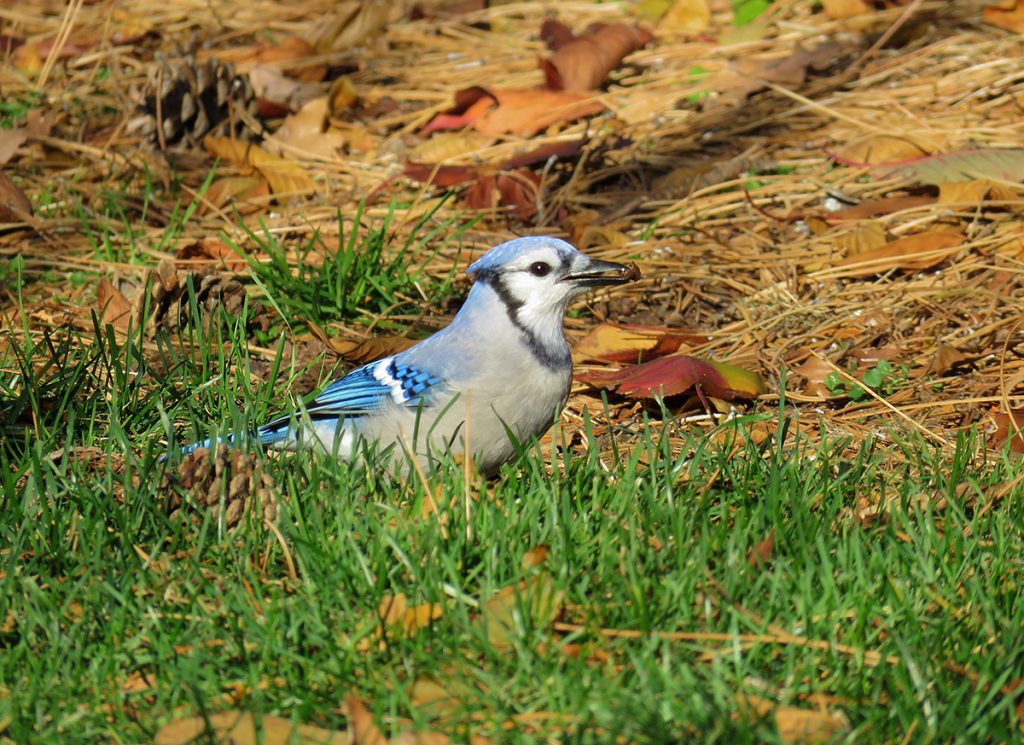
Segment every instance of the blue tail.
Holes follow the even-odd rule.
[[[251,439],[256,441],[265,447],[276,445],[288,439],[291,435],[288,422],[275,421],[259,429],[252,435]],[[235,433],[231,433],[218,438],[211,438],[182,447],[179,451],[179,455],[188,455],[200,449],[211,449],[220,444],[235,445],[241,438]],[[165,463],[169,456],[165,455],[158,460]]]

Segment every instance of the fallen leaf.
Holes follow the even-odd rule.
[[[332,10],[319,18],[313,44],[317,52],[323,54],[348,52],[368,39],[382,32],[389,22],[393,12],[401,12],[400,4],[377,0],[345,0],[333,4]]]
[[[350,745],[350,733],[329,730],[310,725],[295,724],[288,719],[271,715],[260,715],[258,729],[256,716],[249,712],[232,710],[212,713],[208,715],[175,719],[159,729],[154,737],[154,745],[189,745],[194,742],[205,741],[212,735],[213,741],[241,745],[288,745],[295,742],[322,745]]]
[[[304,104],[297,112],[286,117],[281,126],[269,140],[268,148],[274,143],[279,143],[292,150],[297,150],[314,157],[330,160],[336,159],[345,143],[345,135],[336,129],[330,128],[328,120],[328,100],[325,95]]]
[[[873,12],[873,8],[867,4],[864,0],[821,0],[824,12],[826,16],[832,19],[841,19],[848,18]]]
[[[21,189],[0,170],[0,223],[26,222],[32,215],[33,211],[31,202]]]
[[[847,269],[846,276],[860,276],[883,273],[893,268],[908,270],[921,270],[935,266],[943,262],[953,253],[950,249],[956,248],[965,242],[966,238],[961,232],[953,229],[937,229],[897,239],[879,248],[835,261],[833,266]]]
[[[926,147],[909,138],[891,135],[870,135],[859,139],[830,154],[832,158],[841,164],[854,167],[864,167],[876,165],[902,165],[929,153]]]
[[[657,25],[659,32],[668,32],[694,34],[704,31],[710,27],[711,13],[706,0],[675,0],[660,19]]]
[[[847,717],[841,712],[834,712],[826,710],[813,710],[778,704],[759,697],[740,694],[737,698],[740,711],[758,717],[766,717],[772,715],[780,740],[786,743],[798,743],[804,745],[813,745],[834,740],[837,734],[848,731],[850,727]]]
[[[377,726],[372,716],[358,696],[349,693],[345,700],[346,713],[350,721],[349,726],[349,742],[355,745],[388,745],[388,739]]]
[[[28,139],[28,132],[25,128],[7,129],[0,128],[0,167],[4,166],[14,155],[18,149]]]
[[[111,324],[116,329],[123,332],[127,330],[131,317],[132,304],[117,287],[105,277],[100,280],[97,293],[97,302],[96,306],[102,325]]]
[[[946,182],[939,184],[938,204],[945,205],[966,205],[975,206],[986,200],[999,201],[1008,201],[1016,199],[1016,194],[1010,189],[1000,184],[994,184],[985,179],[977,179],[966,181]]]
[[[410,607],[407,598],[402,592],[394,595],[385,595],[379,605],[377,614],[378,624],[375,632],[361,639],[356,646],[359,651],[368,651],[379,647],[383,648],[386,639],[409,638],[443,616],[443,609],[441,605],[433,603],[425,603]]]
[[[851,50],[851,46],[829,40],[809,50],[798,46],[786,57],[765,59],[743,57],[730,68],[719,73],[707,81],[708,88],[720,92],[706,108],[739,105],[750,95],[765,88],[765,80],[790,88],[799,88],[807,80],[809,70],[822,70],[833,65]]]
[[[274,194],[301,194],[315,192],[316,184],[305,172],[299,164],[274,154],[257,145],[225,137],[207,135],[203,141],[204,146],[210,154],[233,163],[249,165],[256,169],[265,178]]]
[[[363,340],[339,339],[332,339],[322,338],[325,344],[336,353],[355,364],[363,364],[381,359],[405,350],[416,344],[418,340],[400,336],[376,336]]]
[[[598,99],[590,95],[565,91],[514,89],[487,89],[476,87],[456,92],[455,107],[448,112],[437,116],[420,131],[421,136],[440,129],[459,129],[472,125],[480,132],[493,135],[506,134],[529,137],[556,123],[572,121],[601,111],[605,108]]]
[[[461,132],[445,132],[439,133],[420,143],[409,153],[410,161],[421,163],[441,163],[477,153],[495,142],[495,137],[474,131],[465,131]]]
[[[873,161],[885,167],[885,174],[913,178],[923,184],[937,185],[949,182],[989,179],[994,182],[1004,182],[1021,183],[1024,172],[1024,149],[1005,149],[983,148],[916,157],[909,154],[900,162],[889,162],[901,159],[892,156],[883,161]]]
[[[652,359],[676,352],[684,344],[699,344],[707,341],[708,337],[684,329],[654,326],[601,323],[590,330],[573,348],[574,356],[578,361],[589,360],[602,360],[616,362],[633,363]]]
[[[998,27],[1024,35],[1024,2],[1019,1],[1010,6],[1005,4],[989,5],[984,8],[982,17],[985,22]]]
[[[199,214],[205,214],[212,209],[222,209],[230,204],[242,214],[249,214],[266,208],[270,190],[269,184],[266,179],[258,176],[229,176],[216,178],[207,190],[198,209]]]
[[[551,57],[540,61],[541,68],[545,75],[545,88],[555,91],[584,92],[601,88],[610,72],[620,65],[625,56],[653,41],[653,35],[648,31],[639,27],[621,23],[611,24],[595,24],[584,33],[559,46]]]
[[[260,102],[262,111],[268,105],[287,112],[296,112],[311,101],[324,95],[324,86],[318,84],[295,79],[287,75],[276,65],[260,63],[254,66],[248,71],[248,77],[255,96]]]
[[[208,238],[195,241],[184,244],[175,251],[175,263],[179,268],[192,270],[209,267],[217,267],[230,271],[242,271],[246,266],[246,261],[235,250],[219,239]]]
[[[739,367],[685,355],[671,355],[642,364],[613,371],[596,371],[577,374],[576,378],[583,382],[616,389],[620,393],[644,398],[673,396],[692,390],[699,395],[708,395],[728,400],[756,398],[767,390],[762,378],[757,374]]]
[[[881,222],[874,220],[865,220],[854,224],[836,237],[835,244],[837,251],[845,257],[852,257],[862,255],[882,247],[888,243],[885,228]]]
[[[943,343],[938,343],[931,361],[925,372],[935,375],[943,375],[958,364],[968,359],[967,356],[951,345]]]
[[[564,598],[562,593],[554,589],[554,582],[549,572],[541,568],[546,560],[548,553],[547,546],[539,546],[526,552],[522,560],[524,570],[532,569],[535,573],[523,581],[499,590],[480,606],[480,614],[475,622],[492,645],[499,648],[510,647],[519,635],[521,628],[525,623],[535,628],[544,628],[552,622],[562,606]]]
[[[771,558],[774,549],[775,541],[775,531],[773,527],[769,532],[765,538],[750,549],[748,553],[748,562],[752,568],[756,568],[768,562]]]
[[[1024,413],[1024,408],[1012,409],[1007,413],[1000,412],[991,415],[997,427],[989,436],[987,442],[987,448],[995,450],[999,450],[1005,447],[1008,441],[1010,452],[1020,455],[1024,453]]]
[[[477,209],[493,211],[506,211],[525,222],[536,214],[540,198],[541,176],[527,168],[521,168],[513,171],[479,176],[461,196],[462,201],[468,206]]]
[[[816,355],[811,354],[802,365],[792,368],[794,372],[804,377],[807,382],[803,391],[804,395],[828,398],[832,393],[824,382],[833,371],[832,367],[824,360]]]
[[[825,219],[830,223],[865,219],[930,205],[936,203],[936,197],[928,195],[904,195],[867,201],[860,204],[825,215]]]

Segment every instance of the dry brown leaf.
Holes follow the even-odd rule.
[[[371,714],[357,695],[349,694],[345,700],[346,711],[350,722],[349,728],[350,742],[356,745],[388,745],[388,739],[377,726]]]
[[[753,546],[748,553],[748,563],[752,568],[757,568],[766,563],[770,560],[774,549],[775,541],[775,530],[771,529],[765,538]]]
[[[1012,409],[1007,413],[999,412],[991,415],[997,427],[989,436],[987,440],[987,448],[995,450],[1002,449],[1009,440],[1009,451],[1019,455],[1024,454],[1024,417],[1024,408]]]
[[[999,184],[994,184],[985,179],[974,179],[974,180],[939,183],[938,203],[943,205],[958,204],[976,205],[987,199],[998,201],[1011,200],[1016,197],[1012,190]]]
[[[850,276],[859,276],[882,273],[894,268],[909,270],[920,270],[929,268],[941,263],[949,257],[951,249],[961,245],[966,239],[962,233],[953,229],[936,229],[898,239],[876,249],[836,261],[833,266],[849,269],[846,273]]]
[[[1020,34],[1024,34],[1024,3],[1019,0],[1011,6],[1004,4],[989,5],[983,9],[983,20],[987,23]]]
[[[757,696],[741,695],[737,697],[740,710],[762,718],[772,714],[780,739],[784,742],[811,745],[830,741],[838,734],[849,730],[850,726],[848,719],[841,711],[811,710],[777,704]]]
[[[324,86],[314,83],[295,79],[287,75],[276,65],[260,63],[252,67],[248,74],[255,96],[260,100],[261,106],[268,105],[292,112],[297,111],[309,102],[324,95]]]
[[[829,40],[809,50],[798,46],[786,57],[765,59],[757,58],[742,58],[730,69],[722,71],[708,81],[708,88],[720,92],[711,104],[716,107],[739,105],[750,95],[766,87],[765,82],[771,82],[790,88],[800,88],[805,81],[809,70],[819,70],[831,65],[849,52],[850,46]]]
[[[322,341],[333,351],[354,364],[363,364],[378,360],[405,350],[416,344],[417,340],[401,336],[377,336],[362,340],[355,340],[343,338],[333,338],[321,337]]]
[[[32,215],[33,211],[31,202],[21,189],[8,178],[6,174],[0,171],[0,223],[26,222]]]
[[[215,179],[205,193],[204,199],[200,204],[198,210],[199,214],[205,214],[212,209],[221,209],[232,204],[242,215],[266,209],[270,191],[270,187],[266,179],[256,176],[228,176]]]
[[[204,138],[203,145],[210,154],[233,163],[249,165],[256,169],[265,178],[274,194],[303,194],[315,191],[316,185],[299,164],[269,152],[260,146],[229,138],[209,135]]]
[[[842,19],[873,12],[873,8],[863,0],[822,0],[822,6],[827,17],[834,19]]]
[[[447,113],[437,116],[421,130],[420,135],[443,129],[460,129],[472,125],[480,132],[491,135],[508,134],[529,137],[556,123],[572,121],[602,111],[605,107],[595,96],[565,91],[515,89],[487,89],[476,87],[457,92],[455,107]]]
[[[707,337],[684,329],[653,326],[601,323],[596,326],[573,347],[574,357],[580,361],[590,359],[633,363],[652,359],[676,352],[685,344],[698,344],[707,341]]]
[[[846,145],[835,153],[833,157],[842,164],[858,167],[883,164],[890,164],[929,155],[931,150],[909,138],[895,135],[869,135]]]
[[[471,130],[459,132],[444,132],[436,134],[416,146],[409,154],[409,160],[421,163],[442,163],[476,153],[493,144],[497,140],[494,136]]]
[[[18,149],[28,139],[28,133],[27,129],[19,128],[9,130],[0,128],[0,167],[4,166],[14,155]]]
[[[926,367],[926,372],[936,375],[940,375],[944,374],[960,363],[968,359],[967,356],[951,345],[943,343],[938,343],[930,364]]]
[[[693,34],[706,30],[710,25],[711,13],[706,0],[675,0],[658,22],[657,27],[660,32],[667,32]]]
[[[886,245],[888,241],[884,225],[880,222],[875,220],[865,220],[855,224],[836,238],[835,246],[839,253],[846,257],[852,257],[864,254]]]
[[[333,9],[318,20],[314,44],[316,51],[322,54],[348,52],[368,39],[380,33],[388,24],[393,12],[401,12],[401,5],[383,0],[343,0],[334,4]]]
[[[278,130],[268,142],[268,148],[272,147],[273,143],[279,143],[297,151],[327,160],[337,158],[341,149],[345,144],[345,134],[330,127],[328,121],[328,100],[326,96],[322,96],[307,103],[297,112],[288,116]]]
[[[116,329],[123,332],[127,330],[131,317],[132,303],[105,277],[100,280],[97,295],[97,301],[96,308],[102,325],[111,324]]]
[[[653,38],[649,31],[632,25],[617,23],[613,24],[595,24],[583,34],[560,46],[551,57],[540,61],[546,80],[546,89],[557,91],[584,92],[598,89],[603,85],[609,73],[620,65],[625,56],[649,43]],[[553,23],[548,20],[545,25]]]
[[[203,716],[176,719],[161,727],[154,737],[154,745],[188,745],[199,740],[204,734],[212,734],[217,742],[229,742],[235,745],[289,745],[297,741],[311,745],[348,745],[352,741],[348,732],[333,731],[310,725],[293,724],[290,720],[271,715],[260,715],[259,720],[259,733],[256,724],[256,719],[252,713],[241,711],[222,711]]]
[[[823,381],[833,372],[832,367],[824,360],[816,355],[811,354],[802,365],[793,368],[794,372],[804,377],[807,381],[803,391],[804,395],[827,398],[832,394]]]
[[[899,196],[867,201],[849,208],[830,213],[824,217],[829,223],[834,223],[852,220],[858,220],[890,214],[904,210],[927,206],[935,203],[936,197],[928,195],[903,195]]]
[[[175,252],[175,264],[178,268],[195,270],[199,268],[217,267],[230,271],[242,271],[246,266],[246,260],[223,241],[213,238],[207,238],[182,244]]]
[[[232,64],[238,73],[250,73],[258,66],[272,66],[299,80],[310,82],[322,80],[325,76],[328,68],[320,63],[303,63],[302,61],[317,54],[313,46],[299,36],[287,36],[275,45],[262,39],[255,44],[221,49],[202,49],[197,52],[196,57],[199,63],[211,58]]]

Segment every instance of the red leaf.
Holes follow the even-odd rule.
[[[733,366],[685,355],[672,355],[634,366],[614,371],[599,371],[577,374],[578,380],[605,387],[616,388],[621,394],[631,394],[637,397],[665,397],[679,394],[696,389],[711,396],[728,400],[741,399],[752,399],[765,392],[765,384],[758,374]]]
[[[449,187],[477,179],[481,177],[481,168],[471,166],[441,166],[408,162],[404,169],[406,175],[422,183],[433,184],[444,187]]]
[[[521,220],[527,220],[535,215],[537,210],[537,201],[542,177],[528,169],[523,168],[511,172],[479,177],[463,195],[462,199],[468,206],[479,209],[494,209],[503,207],[507,208]]]

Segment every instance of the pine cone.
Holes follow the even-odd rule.
[[[219,444],[214,452],[203,447],[185,456],[176,472],[165,472],[160,486],[168,494],[168,507],[172,519],[183,517],[187,511],[199,512],[207,509],[215,519],[221,517],[228,528],[233,528],[240,523],[247,509],[256,509],[263,520],[274,521],[277,516],[277,504],[272,492],[274,484],[272,477],[261,469],[260,463],[253,455],[242,450],[230,450],[226,444]]]
[[[147,334],[151,336],[160,331],[175,332],[198,320],[190,317],[192,308],[188,289],[189,279],[193,283],[196,305],[200,316],[212,314],[220,305],[231,318],[240,316],[246,300],[245,288],[233,274],[216,272],[201,274],[178,269],[173,261],[164,260],[148,275],[152,290],[148,299],[142,291],[142,285],[137,279],[117,278],[117,289],[131,304],[133,327],[138,327],[145,311],[147,323]],[[269,328],[270,320],[257,300],[249,299],[249,305],[256,311],[251,318],[249,329],[258,328],[265,330]]]
[[[140,116],[131,123],[129,131],[137,133],[162,148],[180,144],[195,146],[208,134],[218,134],[240,139],[252,139],[260,127],[257,115],[258,106],[253,89],[246,75],[236,75],[233,66],[210,57],[202,64],[190,56],[180,61],[153,65],[144,93],[146,102],[140,107]]]
[[[187,325],[191,309],[190,299],[187,289],[188,277],[192,278],[197,309],[210,314],[221,305],[230,316],[237,317],[241,314],[246,296],[244,287],[233,275],[224,273],[195,274],[177,270],[171,261],[162,261],[153,276],[150,322],[156,330],[176,331]]]

